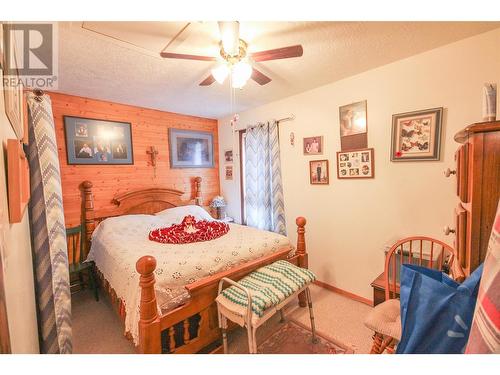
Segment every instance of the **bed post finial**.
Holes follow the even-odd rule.
[[[161,335],[160,320],[158,314],[158,310],[155,292],[155,279],[154,272],[156,268],[156,259],[152,256],[147,255],[140,258],[136,264],[136,269],[140,276],[140,280],[139,284],[141,289],[140,304],[139,336],[139,352],[143,354],[161,354]]]
[[[308,268],[308,255],[306,251],[305,232],[305,227],[307,220],[303,217],[296,217],[297,233],[297,239],[296,252],[298,256],[298,266],[304,268]],[[304,292],[299,294],[299,305],[302,307],[306,307],[307,303],[306,302],[306,296]]]
[[[297,236],[297,254],[303,256],[307,256],[306,249],[305,234],[305,227],[307,220],[303,217],[297,217],[296,219],[297,231],[298,235]],[[307,257],[305,259],[305,264],[301,264],[300,266],[302,267],[307,268],[308,264],[307,263]]]
[[[95,228],[94,205],[94,200],[92,190],[93,185],[91,181],[85,180],[87,181],[82,182],[81,187],[83,188],[84,198],[83,204],[84,208],[84,213],[83,217],[84,221],[86,241],[86,251],[88,252],[90,249],[90,243],[92,235]]]
[[[196,177],[195,180],[195,204],[199,206],[202,206],[202,201],[201,186],[202,178],[200,177]]]

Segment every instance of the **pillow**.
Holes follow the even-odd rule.
[[[199,206],[195,205],[185,205],[187,206],[182,206],[166,209],[155,214],[155,216],[159,216],[169,222],[180,224],[184,217],[189,215],[194,216],[196,220],[200,220],[215,221],[206,210]]]
[[[137,222],[143,223],[148,223],[152,224],[158,220],[154,215],[142,214],[131,214],[127,215],[123,215],[119,216],[109,217],[105,219],[98,224],[97,228],[106,228],[113,229],[119,226],[135,225]]]

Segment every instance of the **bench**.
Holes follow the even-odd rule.
[[[228,353],[227,332],[227,319],[247,329],[249,353],[257,354],[256,330],[277,312],[281,313],[282,322],[284,319],[283,308],[292,300],[297,297],[301,292],[305,292],[310,314],[312,337],[313,342],[317,342],[316,337],[311,296],[309,286],[316,278],[312,272],[306,269],[298,267],[284,260],[280,260],[258,269],[236,282],[228,278],[222,278],[219,283],[218,294],[216,301],[218,309],[219,323],[222,333],[224,353]],[[229,288],[223,289],[225,283],[229,284]]]

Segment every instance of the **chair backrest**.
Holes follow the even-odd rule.
[[[78,227],[66,228],[68,258],[69,264],[75,264],[83,262],[85,259],[86,254],[85,253],[84,239],[83,237],[82,226],[76,226]]]
[[[386,254],[384,274],[385,284],[385,299],[397,298],[397,294],[399,294],[399,281],[401,268],[402,264],[413,264],[443,271],[450,274],[452,278],[459,282],[465,280],[465,275],[458,259],[457,251],[447,244],[439,240],[428,237],[420,236],[415,236],[402,239],[395,243]]]

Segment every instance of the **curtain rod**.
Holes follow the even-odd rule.
[[[295,116],[296,115],[292,114],[288,117],[286,117],[276,120],[276,121],[278,124],[285,121],[291,121],[295,120]],[[237,129],[233,130],[236,132],[240,132],[238,131],[244,130],[248,128],[254,128],[261,125],[254,125],[256,126],[252,126],[242,129]]]
[[[295,115],[293,114],[291,114],[291,116],[280,119],[277,120],[278,123],[285,121],[291,121],[295,120]]]

